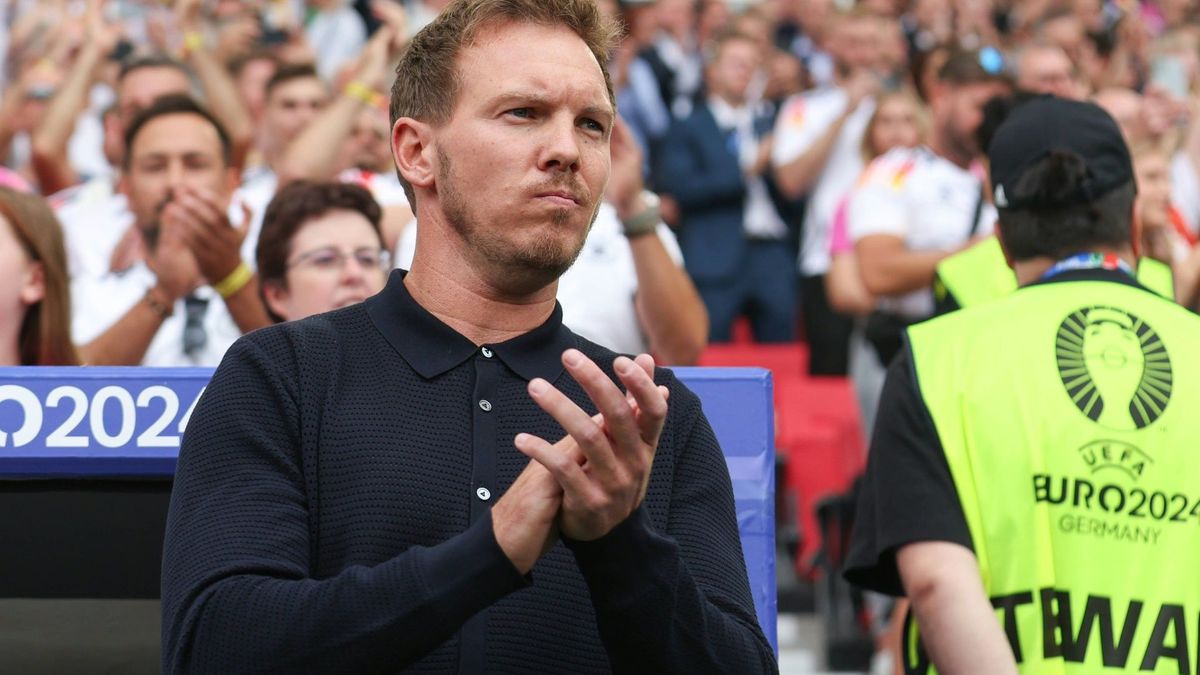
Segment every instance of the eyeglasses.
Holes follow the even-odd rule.
[[[390,267],[390,253],[384,249],[367,247],[360,248],[348,253],[336,247],[327,247],[303,253],[287,264],[288,269],[304,266],[322,272],[339,272],[343,270],[351,257],[360,267],[366,270],[374,269],[385,270]]]

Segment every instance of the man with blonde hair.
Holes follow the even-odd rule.
[[[406,193],[421,223],[412,270],[394,272],[384,290],[364,303],[258,331],[235,344],[194,412],[182,446],[168,523],[163,566],[163,667],[165,672],[430,672],[775,672],[774,656],[754,618],[726,464],[696,397],[648,356],[620,357],[564,328],[555,298],[557,278],[577,256],[602,198],[609,171],[609,134],[615,120],[612,87],[604,65],[614,31],[589,0],[460,0],[416,36],[400,64],[392,102],[392,149]]]

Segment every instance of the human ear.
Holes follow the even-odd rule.
[[[37,261],[28,263],[28,267],[25,273],[25,279],[21,289],[19,297],[24,304],[31,306],[41,301],[45,296],[45,277],[43,264]]]
[[[435,150],[432,143],[433,139],[432,128],[429,124],[405,117],[397,120],[392,129],[391,146],[394,161],[401,176],[414,188],[432,188],[437,173],[435,162]]]

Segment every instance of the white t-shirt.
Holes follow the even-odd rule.
[[[188,310],[184,298],[176,302],[173,315],[165,320],[152,340],[141,363],[145,366],[218,366],[225,352],[242,333],[234,321],[222,299],[211,287],[203,286],[194,292],[193,296],[207,301],[200,322],[206,336],[204,346],[189,356],[184,350],[184,331],[187,324]],[[156,281],[156,276],[141,262],[133,267],[120,274],[109,273],[97,278],[77,279],[72,282],[72,333],[75,344],[87,344],[113,325],[140,301]]]
[[[824,167],[812,188],[805,212],[799,263],[800,273],[805,276],[823,275],[828,271],[830,263],[829,246],[829,230],[839,202],[852,187],[863,169],[861,146],[863,135],[876,106],[873,98],[865,98],[842,126]],[[776,167],[785,165],[809,150],[844,112],[848,104],[847,96],[841,88],[831,87],[793,96],[784,105],[776,121],[771,163]]]
[[[634,301],[638,285],[632,252],[613,207],[606,202],[601,204],[596,220],[575,263],[559,280],[557,298],[562,306],[564,324],[579,335],[619,353],[636,354],[648,351],[649,346],[638,319]],[[396,268],[410,269],[415,249],[417,225],[415,221],[401,234],[395,257]],[[683,257],[675,236],[665,224],[660,223],[656,231],[671,258],[682,268]]]
[[[937,155],[926,147],[893,149],[870,164],[850,197],[847,222],[850,237],[856,242],[869,235],[886,234],[901,237],[909,249],[914,251],[953,250],[971,238],[971,218],[982,195],[981,181],[977,175]],[[931,291],[924,289],[898,297],[881,298],[880,307],[910,319],[926,318],[932,314],[934,306]],[[997,212],[991,204],[983,203],[974,235],[991,234]]]
[[[98,277],[108,272],[115,247],[135,218],[129,210],[125,196],[116,191],[112,177],[99,177],[49,196],[48,202],[54,207],[63,231],[69,273],[72,279],[84,277]]]

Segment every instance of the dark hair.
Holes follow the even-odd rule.
[[[1037,257],[1060,259],[1069,255],[1101,247],[1121,248],[1131,242],[1132,211],[1137,188],[1132,180],[1084,204],[1050,208],[998,209],[1001,232],[1007,251],[1015,260],[1026,260]],[[1014,201],[1060,202],[1079,192],[1083,183],[1088,178],[1086,165],[1080,155],[1059,149],[1028,168],[1012,189]]]
[[[1011,78],[1007,75],[1002,57],[998,51],[993,48],[987,48],[981,51],[952,50],[946,61],[937,71],[937,80],[956,86],[997,82],[1011,85]],[[987,57],[1000,60],[994,63],[988,61]]]
[[[390,100],[390,122],[393,126],[398,118],[407,117],[436,125],[443,123],[451,117],[459,89],[458,57],[483,31],[505,21],[567,27],[583,40],[597,61],[604,79],[610,103],[615,107],[615,97],[608,67],[608,57],[619,31],[618,26],[602,15],[593,0],[456,0],[444,9],[434,21],[417,33],[407,47],[397,67]],[[416,209],[413,187],[397,172],[410,205]]]
[[[305,79],[311,78],[321,80],[314,66],[310,64],[280,64],[267,82],[264,89],[265,96],[269,97],[275,88],[292,80]]]
[[[154,54],[135,57],[125,61],[121,65],[117,79],[118,85],[130,74],[138,70],[149,68],[168,68],[177,70],[191,80],[192,74],[186,65],[179,61],[168,56],[159,54]]]
[[[363,215],[371,225],[383,246],[381,226],[382,209],[368,190],[356,184],[337,182],[314,182],[301,180],[290,183],[278,191],[266,209],[256,249],[256,261],[260,284],[260,295],[267,282],[286,286],[287,261],[291,254],[292,240],[307,223],[334,210],[354,211]],[[272,312],[264,300],[264,306],[275,321],[284,320]]]
[[[217,133],[221,143],[222,156],[227,166],[232,163],[232,142],[226,130],[215,116],[189,96],[181,94],[170,94],[158,98],[148,107],[138,112],[125,130],[123,167],[128,168],[134,140],[143,127],[155,118],[177,114],[192,114],[201,117],[213,126]]]

